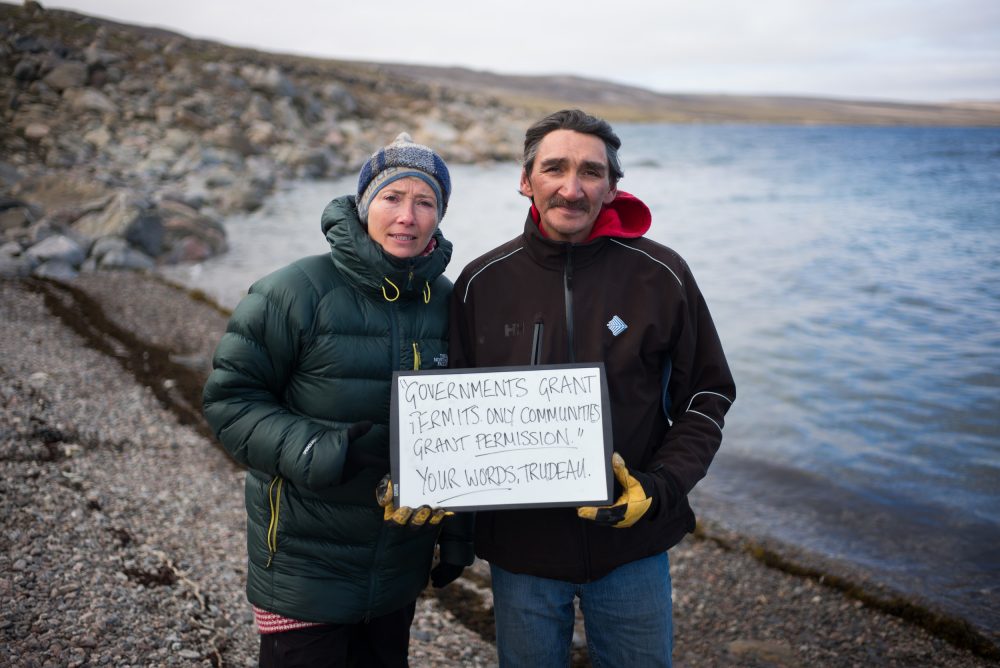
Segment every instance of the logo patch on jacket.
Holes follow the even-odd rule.
[[[437,355],[432,359],[436,367],[447,367],[448,363],[448,356],[445,352]]]
[[[612,333],[616,337],[622,333],[628,326],[618,315],[614,315],[607,324],[608,328]]]
[[[511,323],[504,325],[504,336],[507,337],[519,336],[523,335],[524,331],[523,323]]]

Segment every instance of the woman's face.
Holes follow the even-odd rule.
[[[419,255],[425,250],[437,225],[437,202],[434,192],[428,184],[416,177],[405,177],[389,184],[378,192],[368,208],[368,235],[388,253],[399,258],[407,258]]]

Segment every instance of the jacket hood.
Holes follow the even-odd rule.
[[[603,207],[599,213],[589,236],[584,243],[591,241],[599,237],[636,238],[643,236],[648,230],[651,225],[651,214],[647,206],[640,200],[629,193],[619,190],[614,200]],[[540,215],[533,203],[531,209],[531,215],[543,237],[548,237],[540,225]]]
[[[355,197],[349,195],[336,198],[327,205],[321,216],[321,228],[331,248],[331,256],[336,266],[360,286],[381,292],[387,278],[402,293],[420,293],[426,285],[432,283],[443,273],[451,258],[453,248],[451,242],[444,238],[439,226],[432,235],[428,253],[412,258],[398,258],[384,251],[381,246],[372,240],[358,217]]]

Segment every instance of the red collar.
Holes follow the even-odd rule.
[[[629,193],[619,190],[614,200],[609,204],[603,206],[596,219],[589,235],[584,243],[591,241],[599,237],[636,238],[641,236],[647,232],[651,224],[651,214],[647,206],[637,198]],[[540,214],[533,203],[531,209],[531,215],[543,237],[549,238],[540,224]]]

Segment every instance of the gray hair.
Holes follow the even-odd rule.
[[[523,166],[525,173],[530,175],[540,142],[548,134],[556,130],[570,130],[585,134],[593,135],[601,139],[605,146],[609,172],[609,180],[612,187],[616,187],[618,180],[624,176],[618,155],[621,141],[607,121],[590,115],[578,109],[565,109],[551,114],[532,125],[526,132],[524,145]]]

